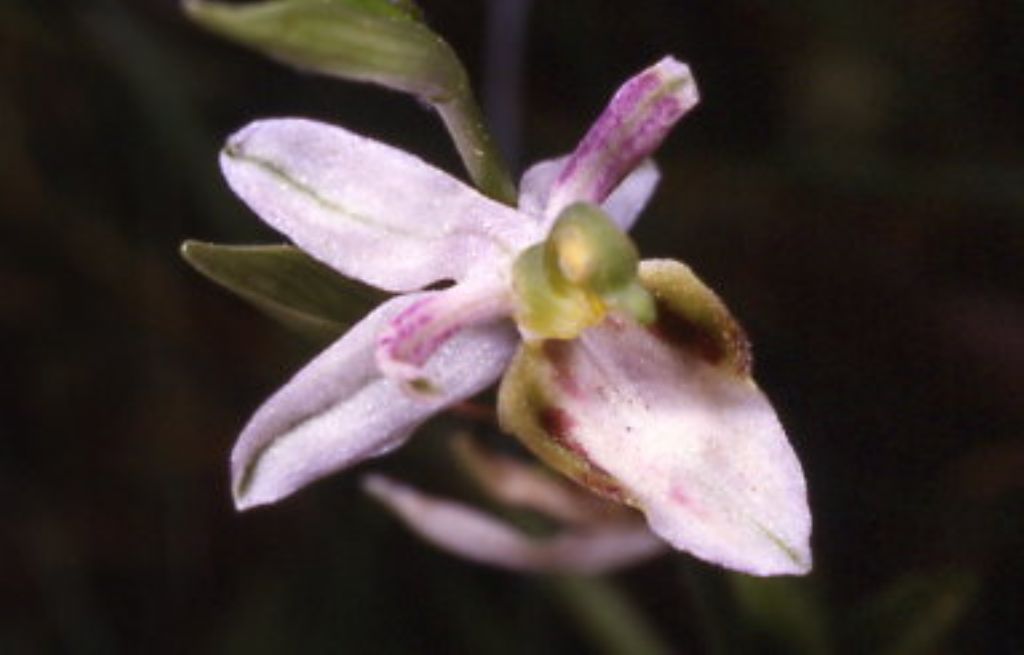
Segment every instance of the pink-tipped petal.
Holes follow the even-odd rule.
[[[646,159],[633,169],[604,200],[602,207],[623,231],[629,231],[652,196],[660,179],[660,174],[654,160]],[[547,205],[552,186],[568,160],[568,156],[538,162],[528,169],[522,178],[520,188],[519,208],[525,214],[538,217],[544,231],[549,230],[557,215],[547,215]]]
[[[429,292],[400,297],[386,302],[306,366],[260,407],[245,427],[232,452],[231,465],[235,503],[239,510],[274,502],[331,473],[382,454],[402,444],[412,431],[431,415],[486,388],[498,378],[513,353],[517,340],[514,328],[508,323],[494,323],[465,329],[438,349],[424,370],[442,389],[430,398],[411,398],[399,383],[381,374],[374,357],[375,339],[384,323],[412,304],[437,293]]]
[[[549,463],[596,492],[644,510],[652,530],[676,547],[706,560],[755,575],[805,574],[811,567],[809,540],[811,524],[802,469],[769,401],[749,377],[749,360],[742,334],[718,299],[681,263],[649,260],[641,265],[641,281],[657,299],[658,319],[650,328],[612,317],[574,341],[522,348],[503,380],[499,407],[503,424]]]
[[[601,204],[618,184],[642,161],[654,152],[678,120],[697,104],[699,95],[688,66],[670,57],[666,57],[626,82],[615,94],[607,107],[583,139],[554,182],[546,207],[546,217],[556,217],[566,206],[581,201]]]
[[[410,487],[376,474],[363,481],[366,491],[394,512],[411,530],[430,543],[447,552],[480,563],[517,571],[594,574],[606,572],[641,562],[665,551],[664,544],[639,523],[615,524],[590,531],[568,531],[547,539],[531,538],[490,516],[460,503],[430,496]]]
[[[383,373],[407,385],[409,390],[415,393],[429,395],[442,391],[434,381],[425,376],[424,367],[435,352],[461,331],[471,326],[494,322],[510,316],[512,312],[511,300],[508,296],[508,285],[499,278],[481,276],[417,300],[388,320],[377,339],[376,354],[378,365]]]
[[[475,266],[497,267],[533,238],[536,227],[516,211],[487,198],[456,179],[405,152],[337,127],[304,119],[277,119],[254,122],[232,136],[221,154],[221,168],[231,187],[264,221],[285,234],[307,253],[349,276],[390,291],[411,291],[444,279],[462,279]]]

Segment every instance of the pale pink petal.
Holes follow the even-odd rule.
[[[665,552],[665,544],[640,524],[616,524],[590,531],[569,531],[546,539],[532,538],[486,514],[457,502],[436,498],[382,476],[367,476],[364,486],[368,493],[394,511],[409,528],[430,543],[452,554],[481,563],[518,571],[597,574],[631,565]]]
[[[434,354],[424,371],[438,382],[440,392],[429,398],[412,398],[397,382],[380,374],[374,356],[375,338],[386,321],[410,305],[438,292],[428,292],[395,298],[382,305],[300,371],[256,412],[237,441],[230,460],[236,506],[243,509],[274,502],[323,476],[384,453],[402,444],[418,425],[438,411],[483,390],[499,377],[516,347],[517,337],[513,327],[508,321],[485,324],[461,331]]]
[[[697,89],[689,69],[686,65],[670,57],[666,57],[626,82],[616,93],[607,107],[581,142],[554,182],[546,207],[546,216],[551,219],[572,203],[583,201],[600,204],[622,180],[656,149],[677,121],[699,102]]]
[[[628,174],[602,203],[602,207],[623,231],[629,231],[653,194],[660,179],[659,171],[653,160],[648,159],[641,162]],[[550,215],[547,210],[548,198],[553,184],[570,157],[565,156],[539,162],[528,169],[522,178],[520,187],[519,208],[525,214],[540,217],[545,233],[558,215]]]
[[[706,293],[685,266],[674,262],[650,261],[641,265],[641,279],[658,300],[658,321],[648,328],[624,319],[610,318],[573,341],[523,348],[503,380],[500,401],[502,423],[554,466],[597,492],[644,510],[652,530],[676,547],[719,565],[757,575],[803,574],[811,568],[809,541],[811,523],[803,472],[769,401],[748,376],[748,362],[744,344],[728,349],[736,334],[717,335],[695,321],[723,324],[715,299],[692,297]],[[672,298],[697,310],[689,316],[679,316],[665,299]]]
[[[437,383],[425,376],[424,367],[437,350],[462,330],[474,325],[493,322],[511,315],[512,305],[507,283],[503,277],[480,275],[442,291],[419,299],[388,320],[377,339],[376,354],[378,365],[385,374],[406,384],[410,392],[429,395],[438,392]]]
[[[570,155],[564,155],[554,158],[542,160],[530,166],[522,176],[520,180],[518,204],[521,211],[537,218],[538,225],[544,217],[552,186],[568,160]]]
[[[444,279],[461,279],[478,264],[493,268],[512,258],[523,245],[534,239],[536,226],[516,211],[487,198],[456,179],[405,152],[337,127],[304,119],[277,119],[254,122],[231,137],[221,155],[221,167],[231,187],[264,221],[285,234],[307,253],[349,276],[390,291],[411,291]]]
[[[614,221],[624,232],[628,232],[639,217],[657,187],[660,177],[658,169],[653,160],[647,159],[642,162],[635,168],[629,174],[602,203],[602,207]]]

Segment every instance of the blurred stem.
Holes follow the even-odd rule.
[[[683,561],[680,566],[685,589],[688,593],[690,603],[695,615],[693,623],[698,629],[703,646],[703,652],[713,655],[726,655],[734,650],[730,646],[733,642],[728,618],[730,602],[729,591],[726,587],[720,573],[713,570],[704,570],[693,562]]]
[[[520,165],[522,109],[523,103],[522,80],[526,46],[526,31],[532,0],[490,0],[487,4],[486,48],[484,54],[486,75],[483,88],[484,108],[499,148],[509,165],[516,169]]]
[[[470,401],[464,401],[454,405],[449,408],[449,413],[459,417],[478,422],[491,424],[496,428],[498,425],[498,415],[494,408],[489,405]]]
[[[606,655],[666,655],[672,651],[627,596],[606,579],[597,577],[571,576],[555,576],[550,579],[550,591],[564,606],[567,612],[572,615],[581,631],[592,643],[597,651]]]
[[[517,194],[511,178],[484,124],[480,110],[468,89],[468,85],[464,92],[458,93],[448,100],[436,102],[435,106],[454,141],[455,145],[475,184],[483,193],[500,202],[512,206],[517,205]]]

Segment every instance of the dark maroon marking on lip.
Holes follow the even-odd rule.
[[[586,457],[586,452],[572,436],[571,431],[575,425],[575,420],[563,409],[549,406],[541,409],[538,414],[538,418],[541,428],[552,437],[554,441],[562,447],[582,457]]]
[[[688,350],[694,353],[701,359],[713,365],[721,363],[728,354],[727,347],[720,336],[712,332],[712,328],[698,324],[661,303],[657,303],[657,321],[647,328],[655,337],[672,346]]]
[[[555,407],[547,407],[539,411],[538,417],[540,425],[557,445],[577,457],[579,468],[577,480],[595,493],[610,500],[621,503],[626,503],[626,495],[624,491],[611,475],[601,467],[591,461],[585,449],[570,433],[576,422],[562,409]]]
[[[583,475],[581,480],[585,486],[595,493],[605,498],[617,503],[627,504],[627,495],[608,473],[601,468],[590,464],[590,470]]]
[[[550,364],[554,374],[554,380],[561,390],[573,398],[578,398],[582,397],[582,391],[571,371],[570,356],[571,341],[550,339],[544,342],[542,347],[544,355]]]

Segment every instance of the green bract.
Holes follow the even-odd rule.
[[[192,18],[208,29],[295,67],[339,78],[373,83],[413,95],[438,110],[473,180],[483,192],[504,202],[511,203],[515,201],[515,189],[485,129],[464,68],[448,44],[422,22],[420,13],[411,0],[272,0],[241,4],[187,0],[183,6]]]

